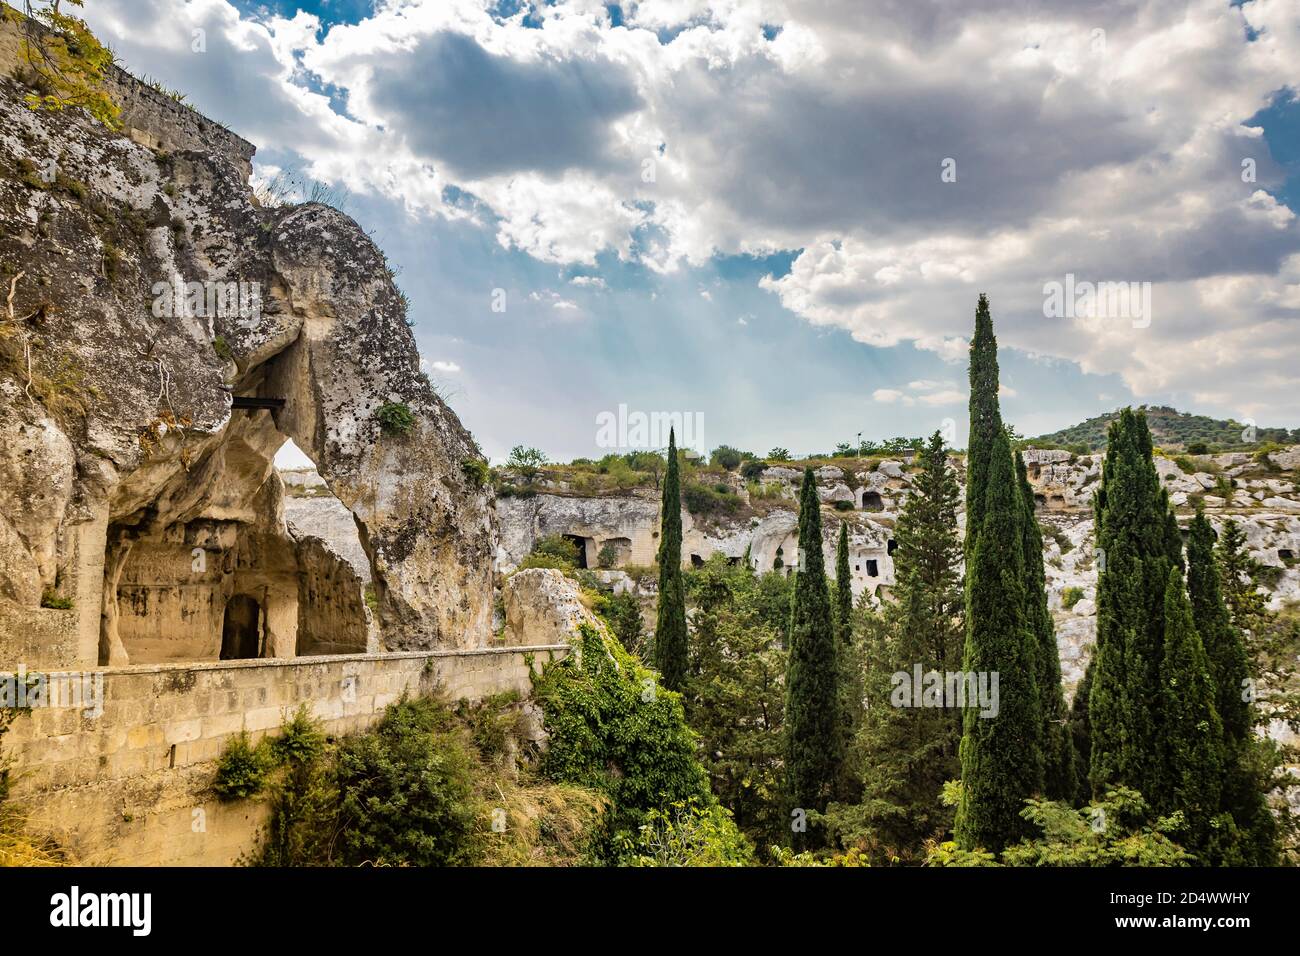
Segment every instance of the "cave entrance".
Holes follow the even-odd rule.
[[[562,537],[571,542],[576,546],[577,552],[577,567],[580,569],[586,569],[590,567],[588,552],[588,546],[592,539],[576,534],[563,534]]]
[[[690,561],[693,568],[698,569],[703,568],[705,564],[704,559],[699,554],[693,553],[690,556]]]
[[[874,559],[867,559],[866,562],[867,575],[870,577],[878,577],[878,562]]]
[[[1034,496],[1035,507],[1039,509],[1045,508],[1047,504],[1047,499],[1045,495],[1040,493],[1035,493]]]
[[[1282,548],[1278,550],[1278,556],[1281,560],[1288,561],[1292,560],[1294,558],[1294,554],[1292,550],[1287,548]]]
[[[883,510],[884,506],[883,498],[878,492],[870,491],[864,491],[862,498],[862,509],[869,511],[878,511]]]
[[[221,660],[248,659],[256,658],[260,655],[262,612],[259,602],[250,595],[236,594],[226,604],[222,628]]]

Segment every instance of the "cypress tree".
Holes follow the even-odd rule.
[[[1199,504],[1191,524],[1187,550],[1187,582],[1193,617],[1207,657],[1216,695],[1215,700],[1223,730],[1222,752],[1224,771],[1221,806],[1233,821],[1231,827],[1222,826],[1214,850],[1215,862],[1229,862],[1244,865],[1270,865],[1276,862],[1276,825],[1263,793],[1266,788],[1256,751],[1260,744],[1253,735],[1254,713],[1246,690],[1251,669],[1241,632],[1233,623],[1221,589],[1221,571],[1215,552],[1215,533]]]
[[[1041,746],[1044,761],[1045,793],[1049,799],[1072,801],[1077,790],[1073,757],[1074,749],[1067,722],[1067,712],[1062,688],[1060,662],[1053,621],[1047,601],[1042,535],[1036,517],[1033,493],[1022,456],[1016,453],[1015,462],[1022,503],[1022,536],[1025,570],[1026,622],[1038,651],[1037,679],[1043,724]]]
[[[835,625],[841,642],[846,644],[851,641],[852,633],[851,621],[853,605],[849,559],[847,522],[841,521],[836,557],[836,608]]]
[[[843,741],[839,710],[837,643],[823,557],[820,504],[812,468],[806,468],[802,484],[799,523],[799,550],[791,610],[786,687],[786,754],[787,796],[790,808],[823,811],[839,779]],[[806,844],[806,835],[795,832],[795,844]]]
[[[687,669],[687,629],[684,586],[681,567],[682,528],[680,504],[680,477],[674,430],[670,430],[668,458],[662,493],[660,543],[658,552],[659,574],[659,590],[654,645],[656,666],[660,672],[663,685],[670,690],[680,691],[685,681]]]
[[[969,381],[971,390],[969,401],[969,431],[967,461],[965,554],[968,562],[974,550],[977,538],[983,526],[983,517],[988,485],[988,475],[994,438],[1003,428],[998,397],[999,377],[996,339],[994,335],[987,296],[981,293],[978,300],[974,332],[970,349]]]
[[[1182,810],[1188,821],[1187,835],[1178,842],[1194,852],[1204,853],[1211,839],[1211,820],[1218,814],[1223,769],[1222,754],[1223,727],[1214,703],[1216,693],[1208,659],[1193,621],[1191,606],[1184,592],[1182,575],[1177,567],[1170,567],[1164,603],[1164,635],[1159,687],[1160,749],[1162,756],[1161,781],[1149,798],[1158,813]]]
[[[1097,494],[1096,537],[1099,549],[1097,636],[1093,659],[1088,714],[1091,733],[1090,781],[1095,796],[1120,783],[1140,792],[1155,806],[1159,806],[1161,769],[1157,748],[1157,698],[1165,632],[1164,609],[1170,571],[1176,569],[1177,528],[1169,523],[1167,495],[1161,487],[1153,462],[1151,437],[1144,415],[1126,408],[1110,427],[1101,487]]]
[[[1020,813],[1027,799],[1042,792],[1044,780],[1041,703],[1037,677],[1041,654],[1025,620],[1026,603],[1022,497],[1017,482],[1007,433],[998,429],[987,457],[987,490],[977,544],[967,564],[965,671],[999,677],[999,707],[996,716],[982,718],[978,707],[968,706],[964,714],[964,732],[961,744],[962,789],[954,829],[957,845],[966,850],[981,848],[997,853],[1029,832]]]

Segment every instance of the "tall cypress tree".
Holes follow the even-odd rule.
[[[681,567],[682,527],[680,503],[680,477],[674,430],[670,430],[668,458],[662,493],[660,543],[658,552],[659,574],[659,590],[654,645],[656,666],[660,672],[663,685],[671,690],[680,691],[685,681],[687,669],[687,629],[684,586]]]
[[[974,551],[982,527],[988,484],[988,475],[995,436],[1003,430],[998,394],[999,388],[999,372],[996,343],[987,296],[981,293],[978,300],[974,332],[970,349],[969,381],[971,390],[969,401],[969,431],[967,461],[965,554],[968,562]]]
[[[1029,831],[1020,813],[1027,799],[1043,791],[1043,775],[1041,702],[1037,679],[1040,653],[1024,617],[1026,609],[1022,496],[1017,483],[1007,433],[999,428],[987,452],[987,490],[977,544],[967,564],[965,671],[999,677],[999,709],[995,717],[982,717],[978,707],[966,707],[961,745],[962,788],[954,829],[957,844],[964,849],[983,848],[997,853]]]
[[[1026,622],[1038,650],[1037,678],[1043,724],[1041,746],[1044,763],[1046,797],[1056,800],[1073,800],[1077,790],[1074,763],[1074,748],[1067,722],[1067,712],[1062,688],[1060,662],[1053,621],[1047,602],[1043,541],[1035,512],[1033,492],[1022,456],[1016,453],[1015,459],[1022,504],[1022,537],[1025,567]]]
[[[1120,783],[1137,790],[1158,807],[1161,769],[1157,746],[1157,696],[1151,689],[1160,686],[1160,670],[1164,655],[1166,593],[1171,569],[1176,570],[1177,529],[1169,524],[1167,495],[1161,487],[1153,462],[1151,437],[1144,415],[1126,408],[1110,427],[1101,487],[1097,494],[1096,537],[1099,549],[1097,636],[1092,663],[1088,715],[1091,734],[1090,779],[1095,796]]]
[[[787,702],[785,711],[787,794],[788,803],[791,808],[824,810],[838,780],[842,757],[843,738],[839,712],[837,641],[825,572],[822,539],[820,502],[812,469],[806,467],[802,485],[799,521],[799,551],[791,611],[786,686]],[[806,844],[806,835],[795,832],[795,844]]]
[[[1264,797],[1265,783],[1257,750],[1260,744],[1253,735],[1254,712],[1246,689],[1251,670],[1241,631],[1233,623],[1221,589],[1221,571],[1215,552],[1215,533],[1199,504],[1189,529],[1187,552],[1187,583],[1193,618],[1202,640],[1216,692],[1216,708],[1222,721],[1224,776],[1220,805],[1233,821],[1231,832],[1221,834],[1214,849],[1217,861],[1247,865],[1270,865],[1276,862],[1276,824]]]
[[[838,540],[836,558],[836,584],[835,625],[841,642],[847,644],[852,640],[852,625],[851,621],[853,605],[848,544],[847,522],[842,520]]]
[[[1158,700],[1160,725],[1161,782],[1148,796],[1154,808],[1162,814],[1181,809],[1188,822],[1187,834],[1179,841],[1190,850],[1204,854],[1211,840],[1211,820],[1218,814],[1223,771],[1222,750],[1223,727],[1214,704],[1216,692],[1207,657],[1193,621],[1192,608],[1184,592],[1182,575],[1177,567],[1170,567],[1164,603],[1164,635]]]

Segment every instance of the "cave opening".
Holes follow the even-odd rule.
[[[879,573],[878,568],[878,563],[876,559],[866,559],[867,576],[872,577],[878,577]]]
[[[260,657],[262,633],[262,611],[259,603],[252,595],[238,594],[231,597],[227,603],[223,614],[222,641],[219,660],[250,659]]]
[[[870,491],[864,491],[862,499],[862,509],[869,511],[880,511],[884,509],[884,504],[882,496],[878,492]]]
[[[588,557],[588,543],[592,540],[581,535],[566,533],[561,536],[575,545],[577,553],[577,567],[580,569],[588,569],[590,565]]]

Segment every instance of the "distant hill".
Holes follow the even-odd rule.
[[[1141,406],[1145,412],[1157,446],[1184,449],[1190,443],[1204,443],[1210,452],[1247,449],[1269,441],[1283,444],[1300,443],[1300,430],[1275,427],[1257,427],[1253,442],[1243,441],[1244,423],[1181,412],[1166,406]],[[1029,440],[1033,445],[1086,446],[1089,452],[1105,448],[1108,425],[1120,415],[1117,410],[1087,420],[1071,427]]]

